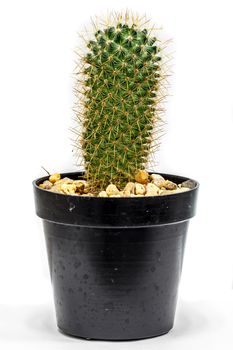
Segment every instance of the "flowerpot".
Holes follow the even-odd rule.
[[[48,178],[44,177],[33,182],[34,188],[36,212],[43,221],[51,279],[54,293],[56,315],[58,328],[63,332],[70,335],[91,339],[114,340],[123,340],[138,339],[156,336],[167,333],[173,326],[186,237],[189,219],[194,216],[198,189],[198,183],[192,179],[193,188],[189,191],[171,195],[147,197],[109,198],[75,196],[58,194],[42,189],[38,185]],[[178,183],[189,180],[183,177],[162,174],[165,178]],[[82,173],[78,172],[61,175],[76,179],[81,177]]]

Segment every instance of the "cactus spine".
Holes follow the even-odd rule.
[[[77,119],[81,120],[82,129],[80,142],[85,168],[85,174],[92,187],[93,191],[105,188],[108,184],[113,183],[121,188],[129,181],[134,179],[135,172],[140,169],[144,169],[148,164],[148,160],[153,147],[157,145],[160,128],[159,124],[161,120],[160,114],[161,108],[160,103],[163,98],[161,83],[162,78],[161,47],[157,39],[145,26],[140,18],[127,14],[111,16],[107,23],[103,24],[99,29],[95,27],[92,40],[85,39],[87,52],[81,56],[82,66],[77,75],[78,76],[76,89],[77,95]]]

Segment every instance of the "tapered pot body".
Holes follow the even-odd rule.
[[[194,214],[198,186],[197,182],[193,181],[193,190],[169,196],[121,198],[80,197],[57,194],[43,190],[37,186],[46,178],[34,181],[35,200],[37,213],[43,220],[50,272],[53,289],[57,321],[58,327],[65,333],[72,335],[91,339],[120,340],[138,339],[156,336],[167,333],[173,326],[186,237],[189,220]],[[188,179],[167,175],[163,176],[176,182],[181,182]],[[82,173],[63,174],[72,178],[78,178]]]

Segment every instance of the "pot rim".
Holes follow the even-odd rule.
[[[59,195],[67,197],[75,198],[83,200],[91,200],[95,199],[102,200],[116,200],[114,199],[121,200],[140,200],[148,198],[149,199],[154,198],[154,199],[162,197],[179,196],[184,194],[187,192],[182,192],[160,196],[150,196],[136,197],[138,196],[132,197],[109,197],[87,196],[78,196],[67,194],[52,192],[42,188],[38,185],[44,181],[49,179],[49,175],[46,176],[42,177],[36,179],[32,182],[33,186],[42,191],[56,196]],[[193,182],[194,186],[193,188],[189,189],[188,193],[189,192],[192,192],[198,189],[200,185],[198,181],[194,180],[194,179],[179,175],[165,173],[157,172],[155,173],[164,177],[164,178],[169,177],[175,177],[176,179],[180,179],[181,182],[189,180]],[[85,172],[83,171],[78,171],[74,172],[69,172],[61,173],[61,177],[67,177],[72,176],[77,174],[81,174],[78,176],[83,176]],[[154,174],[155,172],[148,171],[149,174]]]
[[[166,174],[161,173],[164,177],[177,183],[189,180],[193,182],[193,189],[176,194],[157,196],[129,197],[115,197],[79,196],[62,194],[43,189],[38,186],[42,181],[46,180],[49,176],[43,177],[33,181],[33,186],[36,210],[37,215],[41,218],[45,220],[68,225],[95,227],[114,227],[153,226],[155,225],[166,224],[188,220],[195,215],[196,207],[196,202],[199,184],[198,182],[185,177]],[[81,177],[85,172],[77,172],[63,173],[60,175],[74,178]]]

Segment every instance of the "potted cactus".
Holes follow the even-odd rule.
[[[86,52],[81,54],[75,89],[77,97],[76,116],[78,122],[76,144],[84,161],[84,170],[80,172],[61,174],[55,174],[35,180],[33,184],[37,214],[43,221],[51,277],[54,293],[56,316],[59,329],[67,334],[90,339],[120,340],[139,339],[166,334],[173,326],[178,288],[182,265],[186,235],[189,219],[194,216],[198,187],[198,183],[188,178],[165,174],[156,174],[150,167],[151,155],[158,145],[159,135],[161,127],[161,103],[164,97],[163,49],[162,45],[148,25],[144,18],[127,14],[111,15],[106,22],[95,25],[90,39],[85,38]]]

